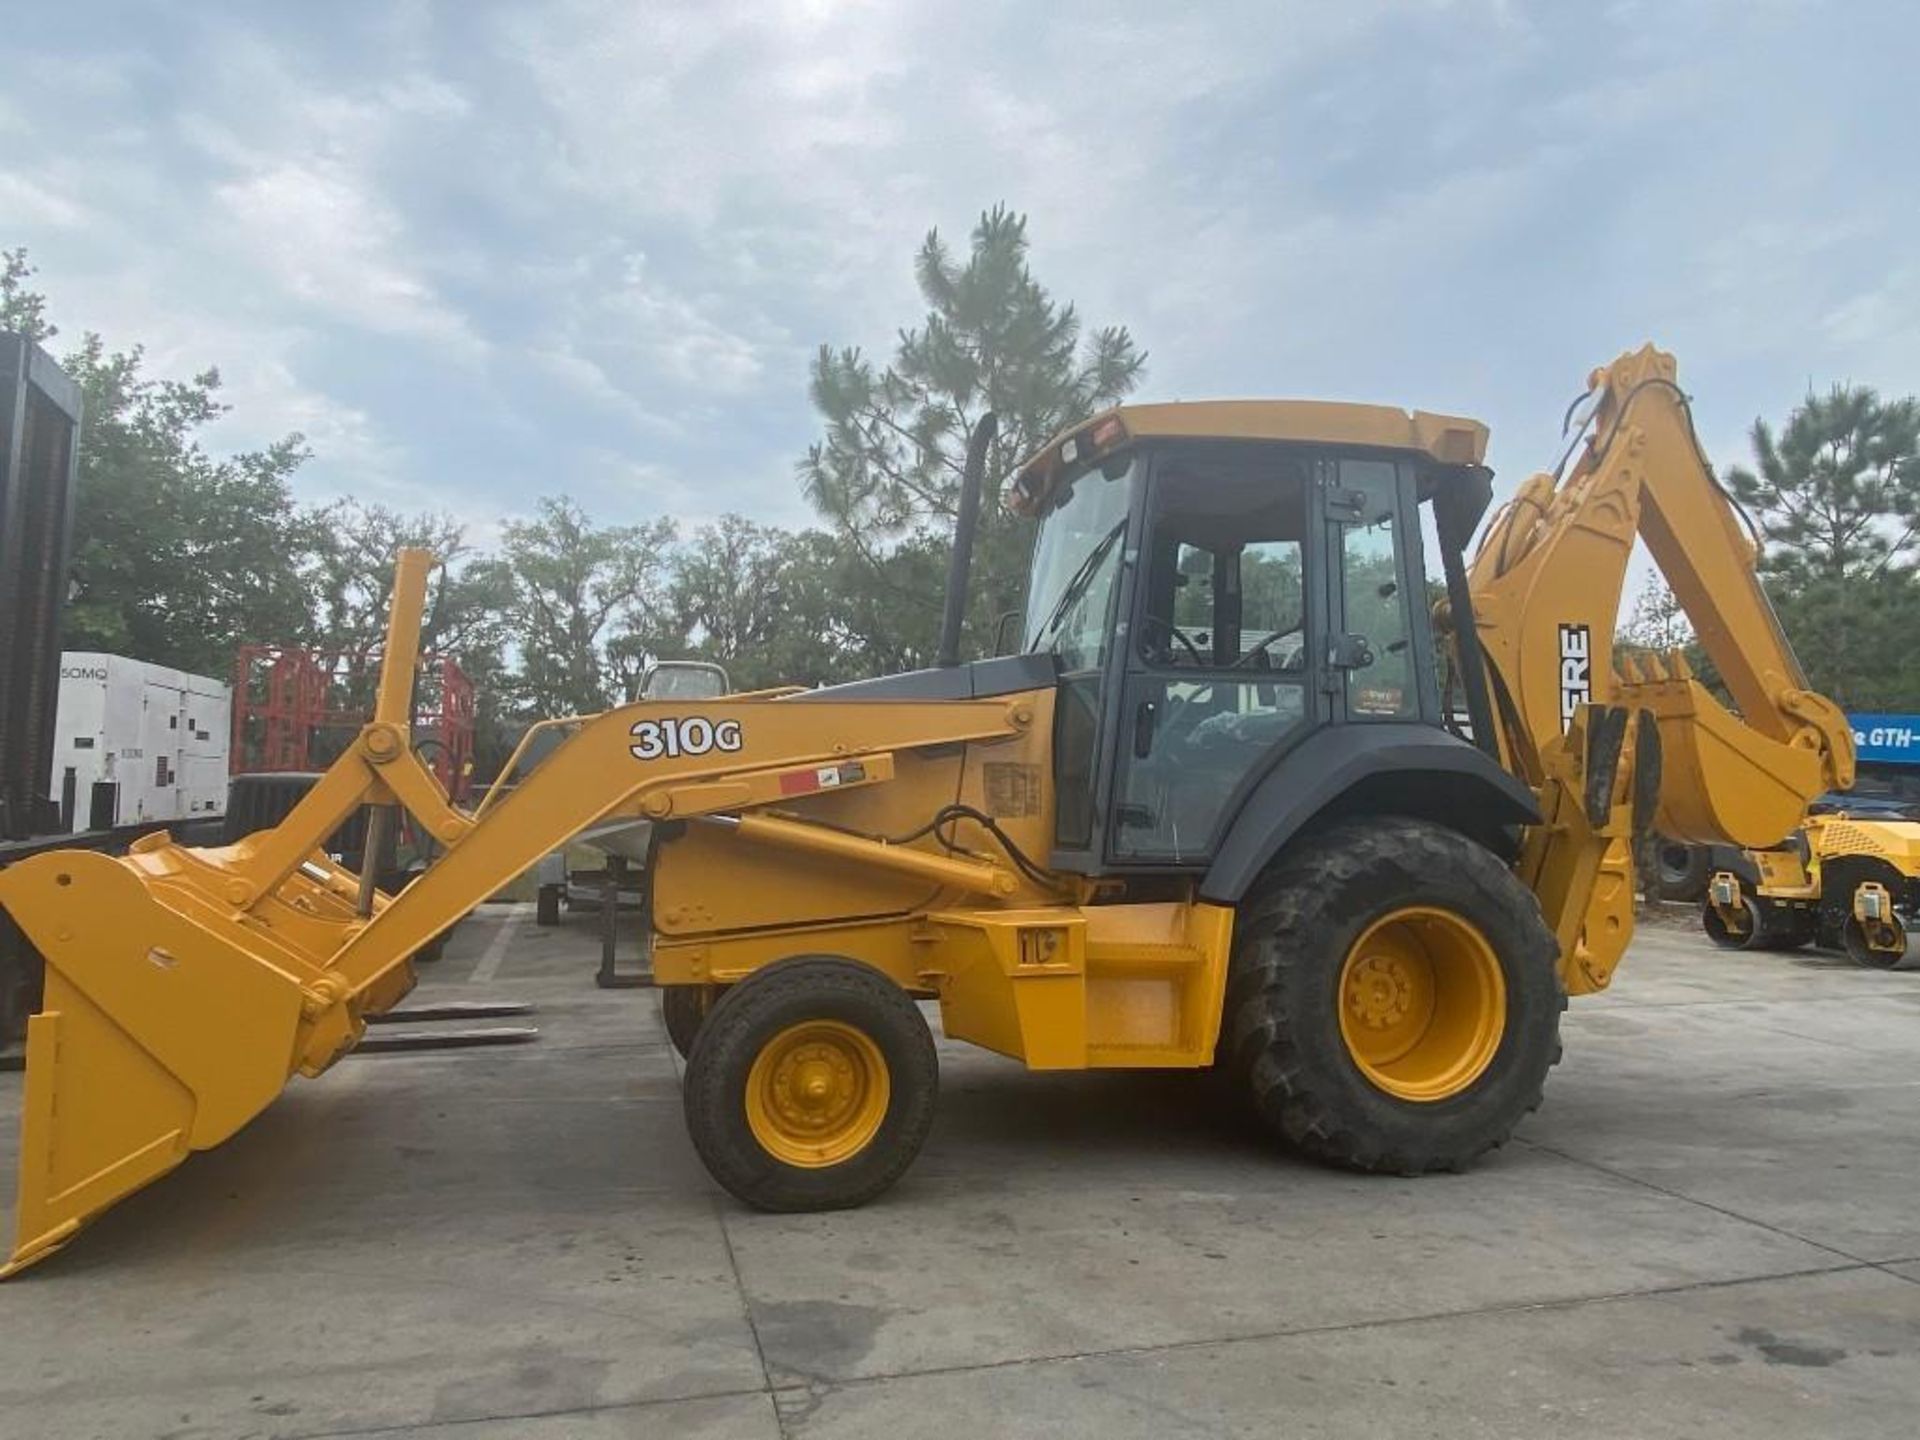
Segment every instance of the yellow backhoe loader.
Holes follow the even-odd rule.
[[[1023,464],[1007,493],[1037,529],[1021,653],[955,664],[987,425],[972,437],[939,667],[820,690],[639,703],[557,724],[568,735],[531,773],[469,814],[450,804],[405,731],[428,555],[401,556],[376,713],[355,744],[284,822],[236,845],[194,850],[151,836],[123,858],[51,853],[0,872],[0,900],[47,959],[44,1011],[31,1020],[14,1271],[45,1257],[103,1209],[242,1127],[297,1073],[320,1075],[412,984],[409,957],[462,913],[582,829],[625,815],[653,821],[652,963],[687,1058],[684,1107],[695,1145],[718,1182],[749,1204],[779,1211],[856,1206],[896,1181],[928,1135],[937,1089],[935,1050],[919,1000],[935,1001],[945,1032],[1043,1069],[1220,1067],[1278,1139],[1339,1165],[1401,1174],[1460,1168],[1503,1141],[1540,1098],[1567,996],[1606,987],[1631,934],[1635,833],[1765,847],[1801,823],[1809,798],[1852,779],[1852,735],[1837,708],[1809,691],[1754,577],[1755,547],[1701,454],[1671,358],[1647,346],[1598,371],[1561,471],[1529,478],[1466,554],[1492,496],[1484,426],[1467,419],[1359,405],[1277,401],[1124,406],[1072,427]],[[1672,659],[1615,671],[1610,641],[1636,534],[1667,575],[1738,708],[1737,719]],[[321,842],[358,806],[407,810],[445,849],[421,879],[392,897],[328,861]]]

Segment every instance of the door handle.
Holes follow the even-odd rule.
[[[1151,753],[1157,714],[1156,701],[1142,700],[1136,710],[1133,744],[1133,755],[1139,759],[1148,758]]]

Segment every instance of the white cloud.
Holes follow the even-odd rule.
[[[304,304],[326,318],[381,334],[408,335],[435,341],[462,360],[477,360],[487,348],[463,315],[442,302],[430,285],[396,256],[402,249],[403,229],[394,211],[345,165],[275,161],[214,190],[238,246]]]
[[[52,229],[71,229],[85,223],[90,214],[84,206],[28,176],[0,170],[0,214],[16,226],[42,226]]]
[[[452,498],[478,513],[524,504],[528,491],[577,488],[617,520],[655,512],[805,517],[789,467],[815,428],[804,394],[806,358],[820,341],[882,350],[920,314],[910,258],[931,224],[960,247],[976,214],[999,199],[1031,213],[1035,272],[1091,324],[1128,323],[1151,353],[1150,394],[1327,393],[1462,410],[1488,418],[1507,478],[1550,453],[1560,404],[1589,367],[1650,334],[1677,349],[1711,436],[1843,373],[1896,392],[1920,385],[1920,282],[1904,259],[1920,200],[1897,180],[1920,115],[1903,67],[1920,29],[1907,7],[1860,7],[1845,27],[1789,5],[1630,6],[1575,12],[1478,0],[1418,4],[1235,0],[1184,9],[1130,0],[936,7],[818,0],[506,0],[469,6],[447,27],[429,5],[131,20],[31,53],[1,107],[0,245],[30,241],[70,332],[89,324],[190,367],[219,361],[237,408],[223,435],[308,430],[320,455],[306,484]]]

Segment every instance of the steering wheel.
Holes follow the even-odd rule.
[[[1232,668],[1246,666],[1258,656],[1265,662],[1268,658],[1266,653],[1273,644],[1286,636],[1302,632],[1304,625],[1304,618],[1266,635],[1235,662]],[[1265,664],[1258,668],[1268,668]]]
[[[1170,636],[1181,644],[1192,658],[1195,665],[1204,668],[1209,664],[1193,640],[1169,620],[1159,616],[1151,614],[1145,617],[1145,624],[1164,628]]]

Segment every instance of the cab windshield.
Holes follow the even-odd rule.
[[[1034,554],[1025,629],[1025,648],[1030,652],[1049,651],[1059,657],[1063,671],[1070,672],[1099,666],[1110,627],[1110,609],[1128,521],[1133,463],[1124,461],[1086,472],[1069,482],[1041,521]]]

